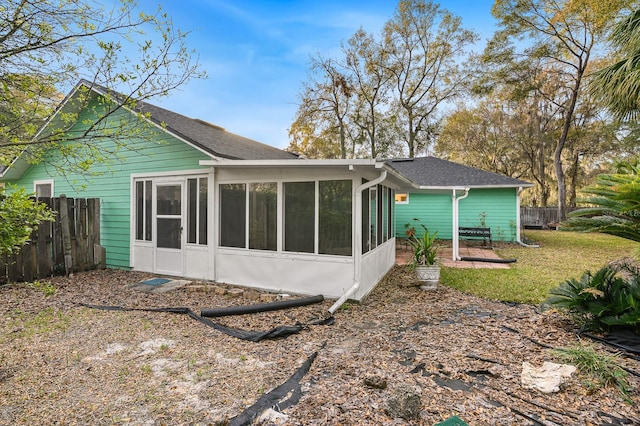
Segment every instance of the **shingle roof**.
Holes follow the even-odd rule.
[[[469,187],[529,187],[533,184],[521,180],[494,173],[429,156],[410,159],[397,159],[387,160],[386,164],[419,186],[434,188]]]
[[[296,155],[263,143],[231,133],[220,127],[198,119],[189,118],[182,115],[147,103],[137,106],[142,112],[150,113],[152,122],[165,125],[167,130],[196,146],[215,156],[231,159],[255,160],[272,159],[296,159]]]
[[[171,133],[217,157],[232,159],[253,160],[294,159],[299,156],[260,142],[228,132],[223,128],[199,119],[193,119],[166,109],[144,102],[139,102],[136,106],[136,111],[150,114],[150,119],[157,124],[162,125]],[[97,84],[82,80],[80,83],[99,92],[108,93],[116,98],[123,98],[122,94],[115,92]]]

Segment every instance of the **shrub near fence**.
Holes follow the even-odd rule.
[[[87,199],[81,198],[74,199],[62,196],[54,198],[39,198],[39,201],[48,205],[50,209],[57,212],[55,222],[42,222],[30,237],[30,242],[21,249],[19,253],[0,258],[0,283],[24,281],[28,282],[54,275],[68,274],[74,271],[82,271],[99,267],[104,267],[105,259],[104,249],[100,245],[100,199],[94,198]]]

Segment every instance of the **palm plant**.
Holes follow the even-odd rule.
[[[411,262],[412,267],[421,266],[432,266],[436,264],[437,260],[437,252],[438,248],[436,244],[437,231],[432,234],[430,234],[426,226],[420,224],[424,232],[419,238],[415,233],[408,240],[411,245],[413,250],[412,263]]]
[[[595,185],[586,188],[582,191],[588,196],[580,202],[591,205],[571,213],[568,220],[561,224],[561,229],[583,232],[600,232],[617,236],[634,241],[640,242],[640,168],[637,164],[619,163],[615,174],[602,174],[597,177]]]
[[[566,310],[584,329],[599,330],[609,330],[615,327],[623,327],[640,328],[640,274],[637,267],[624,262],[617,265],[610,264],[602,268],[595,273],[586,272],[580,279],[569,279],[550,291],[546,303],[554,307]]]

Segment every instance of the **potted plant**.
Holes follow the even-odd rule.
[[[438,248],[436,244],[437,231],[432,234],[430,234],[426,226],[422,225],[423,231],[422,236],[413,235],[409,240],[413,250],[411,266],[416,272],[418,280],[422,282],[421,288],[427,290],[436,289],[439,281],[440,273],[440,267],[437,260],[437,252]]]

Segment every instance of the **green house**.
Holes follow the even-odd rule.
[[[35,162],[29,157],[35,153],[29,147],[7,167],[0,167],[0,183],[21,187],[40,196],[96,197],[101,199],[101,244],[106,250],[106,266],[255,287],[271,291],[304,294],[321,294],[342,300],[364,298],[395,263],[395,246],[393,213],[395,190],[405,184],[384,162],[365,159],[343,160],[307,160],[282,150],[231,133],[218,126],[145,103],[126,103],[120,94],[81,80],[39,132],[39,136],[63,134],[62,143]],[[77,151],[88,153],[72,162],[68,153]],[[97,157],[103,161],[85,161]]]
[[[423,157],[410,159],[392,159],[386,163],[397,173],[411,182],[396,193],[395,204],[395,227],[397,236],[403,236],[406,230],[412,227],[420,233],[422,224],[431,232],[438,231],[438,238],[452,240],[454,244],[454,257],[457,257],[457,248],[460,237],[459,228],[490,228],[492,241],[516,242],[520,241],[520,194],[522,190],[534,185],[524,181],[466,166],[433,157]]]

